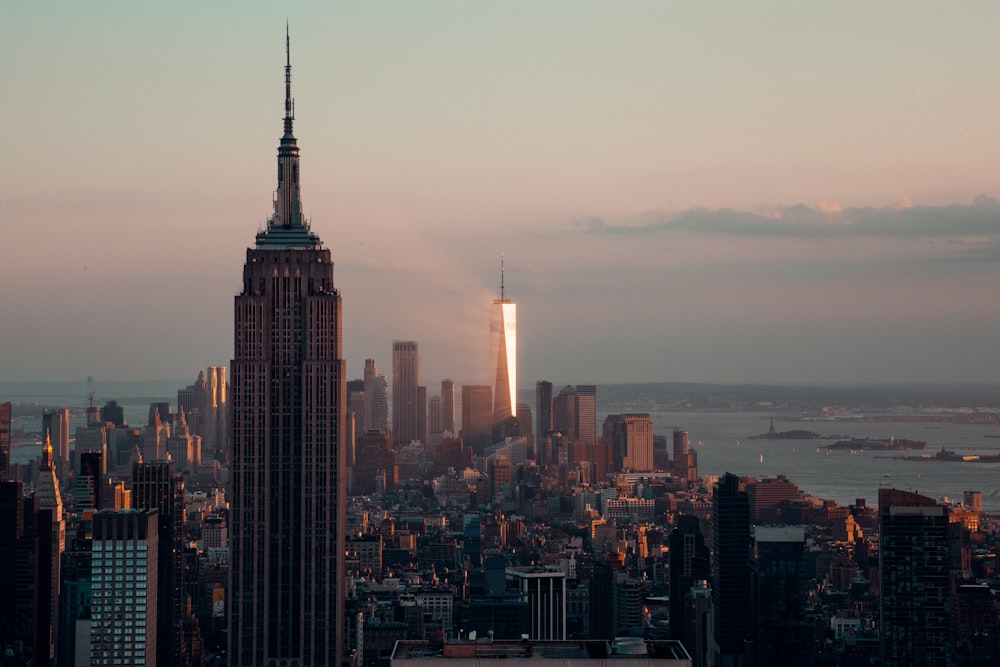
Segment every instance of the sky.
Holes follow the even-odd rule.
[[[391,377],[391,341],[418,340],[425,384],[487,382],[489,305],[498,294],[503,252],[506,296],[518,303],[519,383],[705,382],[770,383],[987,382],[997,380],[1000,316],[1000,49],[996,49],[997,2],[720,2],[657,1],[427,2],[38,2],[5,4],[0,29],[3,78],[0,179],[0,375],[5,381],[188,378],[232,358],[233,297],[239,289],[246,249],[271,212],[283,105],[286,18],[290,26],[295,129],[301,150],[303,207],[333,258],[344,311],[343,346],[349,377],[361,377],[365,357]]]

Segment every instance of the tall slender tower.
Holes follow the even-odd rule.
[[[421,381],[420,358],[416,341],[397,341],[393,341],[392,356],[393,361],[392,402],[392,437],[394,446],[398,448],[406,445],[415,440],[421,439],[418,426],[420,409],[418,391]]]
[[[339,292],[334,288],[332,256],[302,216],[299,185],[299,149],[292,131],[293,113],[289,56],[285,68],[285,128],[278,150],[278,183],[273,216],[247,253],[241,293],[235,297],[234,354],[230,397],[233,486],[231,521],[229,653],[230,665],[336,665],[343,653],[344,609],[343,605],[345,488],[344,484],[346,367],[342,355],[342,306]]]
[[[490,361],[491,365],[491,379],[493,390],[493,421],[497,423],[514,416],[517,402],[516,392],[517,370],[516,304],[504,296],[504,280],[503,255],[501,256],[500,298],[494,300],[491,310]]]

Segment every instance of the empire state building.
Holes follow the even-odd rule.
[[[293,131],[294,108],[291,93],[290,49],[286,33],[285,100],[284,132],[278,148],[277,179],[273,216],[247,252],[241,293],[235,297],[234,357],[231,363],[232,449],[233,493],[231,500],[231,560],[229,617],[229,663],[237,666],[292,667],[338,665],[343,652],[344,607],[343,603],[345,488],[345,363],[342,357],[342,303],[334,284],[331,254],[301,215],[299,150]]]

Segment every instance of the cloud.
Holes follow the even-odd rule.
[[[680,231],[702,234],[717,234],[739,236],[814,237],[953,238],[972,236],[1000,240],[1000,201],[986,196],[979,196],[970,204],[952,204],[941,206],[918,206],[905,197],[891,207],[844,207],[834,202],[820,202],[814,206],[798,204],[773,207],[756,211],[742,211],[730,208],[720,209],[693,209],[669,213],[652,213],[644,215],[637,224],[616,224],[597,217],[585,218],[577,223],[576,228],[592,234],[652,234]]]

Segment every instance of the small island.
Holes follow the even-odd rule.
[[[927,443],[922,441],[891,437],[887,439],[875,439],[874,438],[852,438],[848,440],[842,440],[827,446],[828,449],[868,450],[890,451],[897,451],[920,450],[927,448]]]
[[[793,440],[802,440],[821,439],[825,440],[846,439],[851,436],[839,435],[823,435],[812,431],[801,429],[796,429],[778,432],[775,428],[774,423],[774,418],[772,417],[770,423],[770,427],[768,431],[762,434],[749,436],[749,439]]]

